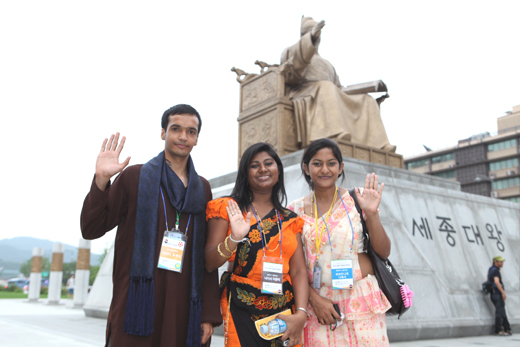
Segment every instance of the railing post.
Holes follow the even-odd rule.
[[[30,279],[28,297],[28,302],[36,302],[39,300],[41,288],[41,275],[43,264],[43,248],[37,247],[33,248]]]
[[[64,244],[60,243],[53,243],[51,267],[49,279],[48,298],[48,304],[55,305],[59,304],[61,296],[63,273]]]
[[[91,241],[80,238],[79,243],[78,254],[76,266],[75,282],[73,302],[73,306],[76,308],[81,308],[85,303],[87,299],[88,293],[89,282],[90,274],[90,255]]]

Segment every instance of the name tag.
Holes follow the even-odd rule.
[[[339,260],[332,260],[331,265],[332,285],[333,289],[351,289],[353,286],[353,280],[352,259],[341,259]]]
[[[282,295],[283,275],[283,259],[279,258],[271,257],[263,257],[262,264],[262,276],[261,291],[262,293],[271,294]]]
[[[181,273],[184,258],[186,242],[187,242],[187,235],[178,231],[166,231],[161,244],[160,256],[159,257],[158,268],[176,272]]]

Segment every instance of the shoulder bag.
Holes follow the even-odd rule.
[[[412,304],[413,293],[405,283],[405,282],[399,275],[389,259],[382,259],[372,248],[370,241],[367,227],[362,214],[362,211],[357,201],[354,189],[350,189],[349,192],[355,203],[356,208],[359,214],[365,237],[364,249],[371,261],[375,275],[377,279],[380,288],[387,298],[392,306],[386,313],[388,315],[398,315],[398,318],[406,312]]]
[[[493,294],[494,292],[493,283],[490,281],[488,280],[482,283],[482,289],[485,294]]]

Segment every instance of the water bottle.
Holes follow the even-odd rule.
[[[263,335],[268,335],[273,336],[285,333],[285,332],[287,328],[285,321],[284,321],[280,319],[274,319],[270,321],[269,320],[268,324],[264,324],[260,326],[260,333]]]

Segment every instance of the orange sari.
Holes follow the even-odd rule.
[[[222,276],[220,285],[221,295],[221,311],[224,322],[225,347],[252,346],[272,346],[273,341],[265,340],[257,333],[254,322],[259,319],[272,315],[290,308],[294,309],[294,297],[291,280],[289,273],[290,268],[289,262],[297,247],[297,237],[301,237],[303,220],[292,211],[285,209],[280,211],[283,238],[281,244],[278,244],[279,238],[278,216],[274,208],[261,221],[264,229],[262,229],[268,247],[265,247],[265,256],[279,258],[282,249],[283,269],[283,295],[261,294],[262,259],[264,255],[262,244],[262,236],[254,215],[251,218],[251,227],[248,236],[250,243],[246,242],[240,243],[237,247],[236,253],[228,260],[234,264],[232,273],[226,271]],[[226,207],[230,198],[220,198],[208,202],[206,219],[223,218],[229,222]],[[229,226],[227,235],[232,234]]]

